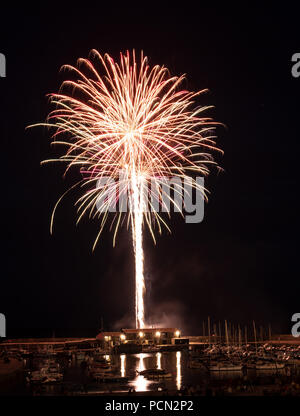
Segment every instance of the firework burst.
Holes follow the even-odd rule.
[[[53,143],[62,145],[66,151],[61,157],[41,162],[45,163],[61,161],[67,164],[66,172],[74,165],[80,169],[82,179],[72,187],[79,186],[83,188],[82,194],[76,203],[78,210],[78,222],[86,213],[92,218],[99,217],[100,226],[93,245],[94,249],[109,215],[111,206],[117,204],[125,194],[129,195],[127,212],[116,212],[112,215],[113,241],[114,245],[118,229],[124,220],[131,227],[135,257],[136,295],[136,328],[145,327],[144,314],[144,260],[142,239],[143,225],[146,223],[155,242],[155,227],[160,234],[163,226],[168,226],[158,211],[153,208],[155,201],[164,206],[166,199],[176,205],[175,198],[162,187],[164,178],[178,177],[182,180],[194,173],[203,176],[208,175],[211,164],[216,164],[211,155],[212,150],[218,150],[215,143],[214,131],[216,124],[210,118],[202,117],[202,113],[209,107],[195,107],[195,99],[206,90],[191,93],[181,88],[185,76],[171,77],[167,68],[158,65],[151,68],[142,52],[137,62],[135,52],[120,55],[120,60],[118,64],[107,54],[102,56],[94,49],[90,59],[79,59],[77,67],[67,65],[62,67],[71,71],[77,79],[64,81],[58,94],[50,94],[50,101],[56,107],[49,115],[46,123],[36,124],[47,126],[55,130],[52,135]],[[51,233],[55,209],[66,193],[57,202],[51,218]],[[191,177],[193,188],[200,188],[196,181]],[[182,212],[182,207],[177,207],[178,212]],[[205,190],[201,187],[200,191],[205,195]],[[154,192],[153,182],[156,186]]]

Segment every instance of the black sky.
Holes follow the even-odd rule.
[[[221,8],[213,3],[208,8],[197,1],[197,6],[163,9],[149,2],[139,9],[114,6],[110,8],[99,3],[97,7],[74,6],[67,11],[50,5],[1,10],[0,52],[5,54],[7,61],[7,78],[0,78],[1,109],[2,220],[2,266],[0,294],[0,311],[7,316],[7,336],[51,335],[53,330],[59,335],[92,335],[97,333],[102,315],[107,329],[125,325],[133,318],[133,262],[130,235],[122,229],[116,249],[112,247],[112,233],[105,232],[95,252],[90,252],[98,223],[83,221],[79,227],[75,227],[75,193],[66,199],[58,210],[53,237],[48,233],[51,211],[57,199],[77,177],[74,171],[63,181],[61,166],[40,167],[40,161],[53,155],[47,130],[39,129],[24,130],[27,125],[44,120],[50,108],[45,94],[57,91],[66,74],[58,72],[62,64],[75,64],[78,57],[87,57],[92,47],[117,58],[120,51],[143,49],[152,64],[165,64],[173,74],[187,73],[187,87],[194,90],[207,88],[211,91],[199,103],[216,105],[209,114],[227,126],[218,130],[218,143],[226,153],[219,161],[224,170],[221,174],[213,173],[206,183],[212,193],[201,224],[186,224],[176,215],[171,221],[172,235],[164,234],[154,247],[148,235],[145,239],[147,287],[147,310],[153,320],[163,320],[183,327],[186,332],[197,332],[208,315],[217,321],[226,319],[245,324],[253,319],[262,324],[272,323],[275,331],[290,331],[291,315],[299,310],[298,235],[298,157],[300,90],[300,79],[291,76],[291,56],[300,50],[300,38],[296,20],[297,10],[287,4],[284,10],[264,7]]]

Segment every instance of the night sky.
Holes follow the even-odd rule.
[[[124,227],[120,233],[116,248],[112,247],[112,235],[107,228],[93,254],[92,247],[99,223],[85,219],[77,228],[74,204],[78,193],[71,193],[58,208],[53,235],[49,233],[50,215],[56,200],[80,175],[74,170],[63,180],[63,165],[40,166],[40,161],[58,154],[50,145],[50,136],[45,128],[25,129],[27,125],[44,121],[50,109],[46,94],[58,91],[60,83],[69,76],[58,71],[63,64],[75,64],[78,57],[87,57],[92,47],[117,59],[120,51],[141,50],[150,58],[150,64],[166,65],[173,75],[187,74],[187,87],[192,90],[208,88],[209,92],[199,100],[199,104],[216,106],[208,114],[227,126],[218,128],[218,144],[226,154],[217,160],[225,171],[219,173],[214,169],[206,184],[212,195],[205,209],[204,221],[199,224],[186,224],[177,213],[170,221],[172,234],[164,233],[154,246],[148,232],[145,237],[146,309],[150,323],[160,322],[182,328],[185,333],[201,334],[203,319],[226,320],[246,325],[254,319],[258,325],[271,323],[274,332],[290,332],[292,314],[299,312],[298,231],[298,193],[300,78],[293,78],[291,72],[293,54],[300,51],[300,39],[294,9],[248,8],[244,5],[238,9],[201,6],[197,1],[198,7],[186,6],[176,9],[175,5],[164,11],[153,3],[146,3],[139,9],[121,7],[103,7],[74,6],[68,10],[58,9],[51,5],[11,10],[1,8],[0,52],[5,54],[7,62],[7,78],[0,78],[1,105],[2,227],[2,258],[0,296],[0,311],[7,316],[7,337],[64,335],[73,336],[98,334],[102,316],[105,329],[110,330],[134,325],[134,268],[131,236]]]

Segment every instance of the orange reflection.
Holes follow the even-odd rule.
[[[157,369],[162,369],[161,364],[161,354],[159,351],[156,355],[156,361],[157,361],[156,363]]]
[[[137,375],[135,379],[130,383],[135,389],[135,391],[139,392],[140,391],[148,391],[149,389],[149,384],[151,384],[151,381],[147,380],[144,376],[137,373]],[[136,369],[138,373],[139,372],[145,370],[144,358],[148,357],[149,355],[148,354],[141,353],[136,355],[139,359]]]
[[[126,375],[126,356],[125,354],[121,354],[120,356],[121,364],[120,371],[121,369],[121,377],[125,377]]]
[[[181,388],[181,378],[182,380],[181,372],[181,353],[182,352],[178,351],[176,353],[176,385],[178,390],[182,389]]]

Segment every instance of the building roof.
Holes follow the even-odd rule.
[[[102,338],[106,336],[110,336],[115,337],[119,336],[123,333],[122,332],[116,331],[112,331],[108,332],[100,332],[96,337],[97,339]]]
[[[84,342],[95,341],[95,338],[65,338],[61,337],[63,338],[34,338],[12,339],[5,339],[5,340],[1,345],[1,346],[5,345],[36,344],[56,344],[75,343],[79,343]]]
[[[163,332],[175,332],[179,329],[175,328],[144,328],[142,329],[125,329],[121,330],[125,333],[129,333],[127,334],[134,333],[140,333],[138,332],[150,333],[158,331]]]

